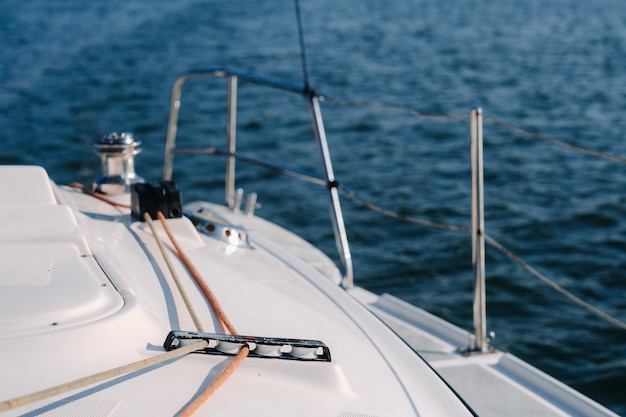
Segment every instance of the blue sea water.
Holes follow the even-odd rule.
[[[440,222],[466,226],[470,225],[469,124],[467,117],[457,121],[417,118],[404,112],[381,110],[376,106],[403,106],[425,114],[462,114],[481,106],[486,114],[563,141],[626,158],[626,9],[619,0],[505,0],[494,2],[447,0],[301,0],[310,82],[318,91],[334,99],[322,103],[337,179],[367,201],[401,213]],[[149,180],[160,176],[171,84],[179,74],[192,68],[228,67],[294,82],[303,82],[293,1],[112,0],[105,2],[0,0],[0,163],[42,164],[59,184],[79,181],[88,184],[99,174],[99,163],[91,148],[94,141],[110,131],[132,131],[144,144],[137,162],[138,173]],[[626,322],[626,250],[625,167],[621,163],[590,156],[507,129],[487,118],[485,124],[486,231],[539,271],[604,311]],[[490,246],[487,250],[488,327],[497,333],[493,345],[517,355],[621,414],[626,414],[626,333],[560,296]],[[471,244],[468,236],[390,220],[345,200],[344,209],[355,265],[355,282],[373,291],[391,293],[471,330]],[[307,122],[308,112],[300,97],[279,99],[251,86],[241,86],[239,138],[241,149],[314,170],[317,162]],[[333,243],[323,191],[268,172],[242,166],[240,186],[258,193],[262,206],[256,213],[285,225],[332,253]],[[187,89],[179,138],[190,143],[223,143],[224,113],[222,83],[198,82]],[[221,200],[222,161],[190,158],[182,161],[174,174],[187,200],[208,197]],[[370,107],[344,107],[337,100],[357,101]]]

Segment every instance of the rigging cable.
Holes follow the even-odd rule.
[[[623,330],[626,330],[626,323],[610,315],[580,298],[563,287],[528,264],[491,236],[484,234],[487,242],[539,280],[543,282],[559,293],[593,314]],[[471,233],[471,227],[450,225],[417,218],[386,209],[359,198],[351,191],[340,184],[339,189],[343,196],[358,205],[385,216],[403,221],[440,229],[467,233]],[[623,158],[578,145],[537,133],[493,116],[486,114],[482,117],[507,128],[549,143],[601,158],[621,163],[626,163],[626,158]],[[467,118],[470,114],[464,113],[454,115],[440,114],[435,115],[422,113],[408,107],[384,105],[337,99],[327,96],[320,96],[320,100],[344,106],[406,113],[420,119],[445,120],[458,120]]]
[[[532,131],[522,127],[520,127],[504,120],[488,115],[484,115],[483,117],[492,121],[497,124],[522,133],[537,139],[560,146],[601,158],[610,160],[621,163],[626,163],[626,159],[581,146],[573,144],[541,134]]]
[[[614,317],[594,306],[567,290],[545,275],[538,271],[520,258],[499,242],[488,234],[484,234],[486,241],[506,256],[512,261],[520,266],[544,283],[571,301],[604,320],[626,331],[626,323]],[[428,227],[451,231],[467,233],[472,233],[472,228],[465,226],[450,225],[442,223],[434,222],[407,215],[375,205],[358,197],[351,191],[340,185],[339,189],[342,195],[356,204],[360,206],[388,217],[411,223],[418,224]]]
[[[485,234],[485,239],[492,245],[514,262],[559,293],[580,306],[599,317],[623,330],[626,330],[626,324],[618,319],[606,313],[598,308],[583,300],[579,297],[570,292],[546,276],[538,271],[515,255],[489,235]]]
[[[375,104],[335,98],[331,96],[321,94],[319,97],[320,101],[326,102],[343,106],[374,110],[377,111],[388,111],[408,114],[420,119],[443,120],[453,121],[467,119],[471,116],[468,112],[450,115],[446,114],[428,114],[420,112],[409,107],[397,105],[393,105]]]
[[[487,242],[524,269],[559,293],[593,314],[622,329],[626,330],[626,323],[608,314],[588,303],[559,285],[555,282],[529,265],[492,237],[485,234]],[[374,204],[359,197],[341,183],[337,183],[338,189],[342,196],[353,202],[357,205],[385,216],[403,221],[439,229],[467,233],[471,233],[471,228],[466,226],[451,225],[427,220],[400,213]],[[407,107],[382,105],[335,99],[321,94],[320,99],[340,105],[378,110],[392,111],[406,113],[420,119],[449,120],[453,121],[467,118],[468,114],[464,113],[453,115],[439,114],[435,115],[422,113]],[[594,156],[626,164],[626,159],[604,153],[539,134],[490,116],[486,115],[484,117],[503,126],[559,146],[565,147]],[[261,165],[268,169],[300,177],[304,172],[290,168],[273,166],[269,164]],[[254,163],[252,158],[233,153],[227,153],[226,156],[233,156],[237,159],[245,162]],[[307,174],[301,178],[308,176],[314,179],[315,175]]]
[[[300,54],[303,77],[304,89],[304,94],[307,95],[311,92],[309,81],[309,75],[307,59],[306,50],[304,39],[304,34],[302,21],[300,4],[299,0],[294,0],[295,11],[296,15],[298,34]]]
[[[442,120],[448,120],[452,121],[465,119],[469,118],[470,113],[448,114],[429,114],[420,112],[409,107],[396,105],[375,104],[336,98],[322,94],[319,97],[320,101],[324,101],[330,103],[343,106],[382,111],[389,111],[409,114],[419,119]],[[483,118],[494,123],[542,141],[591,155],[600,158],[622,163],[626,163],[626,158],[620,157],[568,142],[535,132],[483,112]]]

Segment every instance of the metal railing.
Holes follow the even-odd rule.
[[[474,291],[473,308],[475,344],[474,350],[478,352],[484,352],[488,351],[486,323],[486,304],[485,271],[484,194],[483,151],[483,136],[482,109],[478,108],[471,111],[471,156],[472,190],[472,259],[474,274]]]
[[[235,190],[235,162],[239,160],[276,170],[315,183],[325,185],[328,190],[331,221],[341,264],[342,286],[347,289],[353,286],[353,271],[351,255],[339,199],[338,184],[335,178],[317,94],[307,87],[261,77],[251,74],[223,69],[190,71],[179,77],[173,85],[165,150],[163,173],[163,179],[170,180],[172,176],[174,155],[178,153],[195,154],[201,153],[226,156],[225,189],[225,202],[232,210],[237,208],[237,194]],[[302,170],[257,159],[251,156],[239,154],[236,150],[237,114],[237,87],[240,80],[302,95],[307,102],[323,175],[314,174]],[[226,147],[222,149],[210,146],[204,147],[176,147],[176,140],[181,102],[182,88],[189,79],[205,77],[228,78],[228,116],[226,130]]]
[[[597,315],[622,329],[626,329],[626,324],[583,301],[525,263],[485,232],[484,212],[483,157],[483,117],[495,123],[548,142],[600,157],[626,163],[626,159],[615,157],[538,134],[516,126],[483,113],[481,108],[473,109],[469,114],[453,115],[426,115],[407,108],[346,101],[318,95],[305,86],[281,82],[244,73],[220,69],[208,71],[193,71],[180,76],[173,87],[164,164],[163,179],[171,179],[174,153],[200,153],[220,155],[226,158],[225,189],[225,203],[234,210],[239,206],[241,197],[235,190],[235,164],[237,160],[262,167],[316,184],[326,186],[329,194],[330,211],[337,247],[341,258],[342,286],[349,289],[353,284],[352,262],[339,199],[339,194],[362,206],[389,217],[437,228],[468,233],[472,234],[472,261],[474,273],[473,317],[474,337],[466,349],[459,349],[468,353],[484,353],[492,351],[486,325],[485,262],[485,240],[512,260],[563,295]],[[319,103],[320,99],[348,106],[405,112],[420,118],[451,120],[470,119],[472,195],[472,227],[456,226],[419,219],[394,212],[363,200],[335,180]],[[238,79],[302,95],[307,102],[323,173],[319,174],[260,159],[236,152],[237,111],[237,93]],[[227,142],[226,148],[212,147],[176,147],[176,136],[182,87],[189,79],[198,77],[216,77],[228,79],[228,117],[226,129]]]

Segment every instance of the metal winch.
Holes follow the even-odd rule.
[[[93,186],[95,191],[105,194],[120,194],[130,191],[131,184],[135,183],[144,182],[143,178],[136,175],[134,165],[134,158],[140,151],[141,142],[135,140],[132,133],[125,132],[119,133],[114,132],[106,135],[95,144],[96,152],[100,155],[102,164],[102,176],[96,179]]]

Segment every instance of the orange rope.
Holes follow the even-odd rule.
[[[167,223],[166,219],[163,213],[159,211],[157,215],[163,227],[175,248],[180,259],[188,270],[190,274],[200,288],[202,292],[209,302],[222,326],[223,330],[227,330],[231,334],[237,334],[237,331],[227,317],[216,296],[203,279],[199,272],[179,246]]]
[[[131,208],[131,206],[126,204],[120,203],[109,198],[102,194],[97,193],[89,189],[83,185],[79,183],[73,183],[69,185],[72,188],[77,189],[81,191],[86,194],[105,202],[114,206],[122,208]]]
[[[174,247],[180,260],[185,266],[194,280],[195,281],[210,304],[216,316],[223,331],[227,331],[231,334],[238,334],[235,328],[231,323],[213,292],[202,278],[199,272],[190,260],[182,250],[170,229],[164,214],[159,211],[157,216]],[[245,344],[233,359],[206,389],[179,413],[177,417],[188,417],[195,413],[202,405],[233,373],[240,365],[247,356],[249,352],[249,347]],[[82,192],[114,206],[126,208],[130,208],[130,206],[115,201],[88,189],[81,184],[75,183],[71,183],[70,187],[81,190]]]
[[[188,417],[195,413],[210,396],[228,379],[239,366],[247,356],[249,352],[249,348],[246,344],[227,366],[206,389],[178,414],[177,417]]]
[[[162,212],[158,212],[157,215],[170,240],[174,246],[178,256],[188,270],[190,274],[200,288],[202,292],[212,307],[223,330],[227,331],[231,334],[237,334],[237,332],[231,322],[230,322],[215,295],[203,279],[193,264],[181,249],[169,227],[166,218]],[[69,187],[78,189],[82,192],[114,206],[126,208],[130,208],[130,206],[125,204],[119,203],[103,195],[92,191],[81,184],[77,183],[72,183]]]
[[[219,303],[215,295],[203,279],[193,264],[182,250],[178,244],[168,225],[164,214],[159,211],[157,215],[166,233],[170,239],[180,259],[188,270],[191,276],[196,282],[213,309],[223,329],[225,328],[230,334],[237,334],[237,332],[232,324],[227,317],[223,309]],[[179,413],[176,417],[188,417],[195,413],[206,401],[233,373],[238,368],[249,353],[249,347],[245,344],[233,359],[207,388]]]

